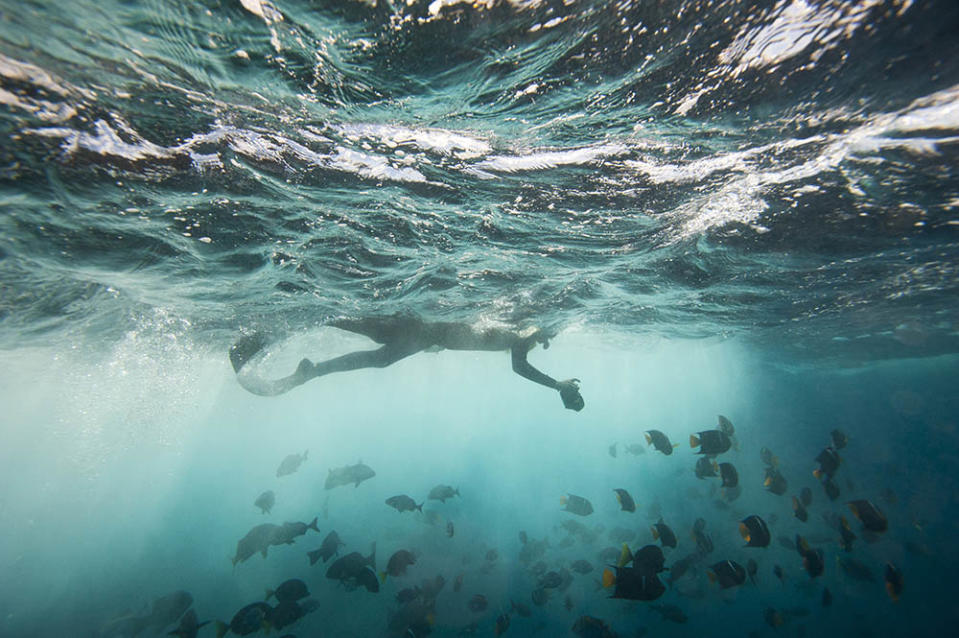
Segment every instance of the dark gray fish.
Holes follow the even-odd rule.
[[[666,435],[662,432],[658,430],[650,430],[645,433],[647,444],[652,446],[659,451],[666,455],[672,455],[674,447],[678,447],[678,444],[672,444]]]
[[[238,563],[245,561],[257,552],[261,552],[264,558],[267,556],[267,552],[274,534],[279,527],[273,524],[267,523],[253,527],[237,544],[236,554],[232,560],[234,566]]]
[[[658,522],[651,527],[651,530],[654,540],[660,540],[663,546],[674,548],[677,546],[677,537],[671,528],[670,528],[661,517]]]
[[[483,594],[476,594],[468,601],[467,605],[470,610],[475,613],[479,613],[486,610],[488,606],[488,600]]]
[[[307,458],[308,450],[301,455],[299,454],[291,454],[283,459],[276,472],[276,476],[280,477],[294,473],[298,470],[300,466]]]
[[[446,499],[451,498],[460,494],[458,488],[455,489],[448,485],[441,485],[436,486],[430,490],[428,497],[431,500],[439,500],[444,503]]]
[[[261,508],[261,513],[266,514],[270,512],[275,503],[275,494],[271,489],[258,496],[254,503],[255,506]]]
[[[453,537],[454,535],[454,528],[453,521],[449,520],[446,527],[446,532],[448,537]]]
[[[297,621],[308,613],[306,606],[302,605],[296,601],[281,601],[271,612],[269,621],[271,629],[281,630]]]
[[[711,553],[715,547],[709,535],[704,532],[694,532],[694,538],[699,552],[704,555]]]
[[[788,488],[788,483],[783,475],[779,471],[772,467],[767,467],[765,471],[765,476],[764,485],[767,490],[777,495],[781,495],[785,494]]]
[[[198,622],[198,618],[196,613],[193,609],[189,609],[181,618],[178,627],[167,635],[174,635],[180,638],[196,638],[198,634],[199,629],[211,621]]]
[[[609,626],[602,620],[592,616],[584,615],[576,620],[571,629],[573,633],[581,638],[616,638],[617,634],[611,630]]]
[[[407,495],[396,495],[385,500],[385,503],[400,512],[419,510],[422,513],[422,503],[417,505],[413,498],[412,498]]]
[[[726,589],[744,584],[746,579],[746,571],[744,567],[736,562],[731,560],[717,562],[709,568],[709,575],[710,581],[718,583],[722,589]]]
[[[571,569],[576,572],[580,574],[585,574],[590,573],[594,569],[591,563],[584,559],[578,559],[571,564]]]
[[[614,458],[618,457],[617,456],[617,445],[618,444],[614,443],[613,444],[609,446],[608,451],[610,456]]]
[[[715,456],[723,453],[729,450],[732,444],[730,437],[721,430],[707,430],[690,435],[689,439],[691,448],[699,447],[701,449],[696,453],[710,456]]]
[[[354,465],[349,465],[338,468],[333,468],[329,469],[324,488],[327,490],[340,486],[352,484],[356,487],[363,481],[371,478],[375,476],[375,472],[368,466],[360,462]]]
[[[725,462],[719,464],[720,473],[722,480],[721,487],[734,488],[738,486],[739,477],[736,469],[731,463]]]
[[[778,458],[774,455],[770,449],[766,447],[762,447],[760,451],[760,457],[762,462],[766,465],[770,467],[774,467],[778,465]]]
[[[273,534],[270,538],[270,545],[292,544],[297,537],[305,535],[307,531],[311,529],[319,533],[317,525],[318,517],[315,517],[309,524],[301,522],[287,522],[273,530]]]
[[[581,516],[586,516],[593,513],[593,508],[589,500],[585,498],[571,494],[566,495],[568,496],[561,497],[560,503],[565,506],[562,510]]]
[[[331,557],[338,552],[338,547],[344,544],[340,539],[335,531],[331,531],[324,540],[320,548],[307,553],[310,561],[310,565],[315,564],[321,557],[324,563]]]
[[[813,471],[814,476],[818,479],[825,477],[832,478],[839,467],[841,463],[841,458],[835,449],[831,447],[827,447],[814,459],[819,463],[819,467]]]
[[[407,567],[416,563],[416,558],[410,551],[401,549],[395,552],[388,561],[385,572],[381,573],[381,580],[385,581],[387,575],[395,577],[405,575]]]
[[[793,497],[792,502],[795,517],[801,521],[805,523],[808,519],[808,512],[806,508],[800,499],[796,497]]]
[[[808,487],[803,487],[800,493],[800,499],[802,503],[805,507],[811,506],[813,498],[812,490]]]
[[[273,610],[271,606],[263,602],[256,602],[245,606],[238,611],[231,620],[229,624],[219,621],[215,623],[217,628],[216,633],[218,637],[224,636],[228,631],[239,636],[245,636],[261,630],[270,619]]]
[[[729,419],[722,415],[718,415],[718,426],[721,431],[729,437],[732,438],[735,432],[735,428]]]
[[[614,587],[611,598],[648,601],[658,599],[665,591],[665,586],[659,579],[657,574],[640,567],[623,567],[615,566],[611,569],[604,570],[602,583],[605,588]]]
[[[761,517],[755,515],[751,515],[741,521],[739,529],[747,547],[766,547],[770,544],[771,536],[768,527]]]
[[[636,506],[634,501],[630,494],[625,489],[619,488],[615,488],[614,491],[616,494],[617,501],[619,502],[622,511],[632,512],[636,512]]]
[[[349,587],[364,586],[370,591],[379,591],[379,585],[375,572],[375,564],[376,542],[372,546],[371,554],[365,557],[357,552],[352,552],[339,558],[331,564],[326,573],[327,579],[337,580]],[[372,575],[372,583],[370,578]]]
[[[719,467],[717,463],[709,458],[705,457],[700,457],[697,461],[695,468],[695,474],[698,479],[703,479],[709,477],[715,477],[718,475]]]
[[[831,501],[835,501],[840,494],[840,490],[838,486],[831,478],[827,477],[822,483],[824,490]]]
[[[292,601],[296,601],[309,596],[309,591],[305,583],[299,579],[288,579],[279,585],[275,589],[267,589],[265,600],[267,603],[271,597],[275,596],[278,602]]]
[[[846,503],[854,515],[860,520],[863,525],[864,530],[875,533],[881,533],[886,531],[888,527],[888,522],[884,514],[875,504],[870,501],[861,499],[851,501]]]

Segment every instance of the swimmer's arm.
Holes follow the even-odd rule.
[[[551,377],[540,371],[530,364],[527,359],[527,348],[523,345],[511,347],[512,368],[514,372],[527,379],[551,389],[558,389],[559,383]]]
[[[527,360],[528,347],[524,345],[515,345],[511,349],[513,371],[527,379],[549,388],[559,391],[564,407],[571,410],[578,411],[582,410],[584,403],[582,397],[579,392],[578,379],[573,379],[558,381],[536,369]]]

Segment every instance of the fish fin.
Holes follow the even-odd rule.
[[[690,446],[693,447],[698,447],[700,444],[700,439],[695,435],[691,435],[689,436]]]
[[[602,588],[608,588],[615,584],[616,580],[615,575],[613,571],[608,568],[604,570],[602,577]]]

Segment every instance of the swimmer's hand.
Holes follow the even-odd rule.
[[[575,378],[557,382],[556,388],[559,392],[565,408],[576,411],[581,411],[585,403],[579,391],[579,386],[580,380]]]

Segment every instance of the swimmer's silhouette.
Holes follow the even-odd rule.
[[[358,319],[339,319],[330,321],[327,325],[363,335],[382,345],[379,349],[354,352],[317,363],[304,358],[292,375],[276,380],[262,379],[241,371],[245,364],[262,350],[270,342],[264,334],[257,333],[240,338],[230,349],[230,359],[240,384],[251,393],[262,396],[275,396],[286,392],[314,378],[332,373],[372,367],[382,368],[413,354],[435,348],[469,351],[487,351],[510,350],[514,372],[541,385],[558,391],[565,408],[580,411],[585,405],[578,389],[579,379],[558,381],[539,371],[527,361],[527,353],[538,343],[548,348],[550,335],[542,330],[533,328],[520,332],[498,328],[478,329],[468,324],[447,322],[427,322],[409,315]]]

